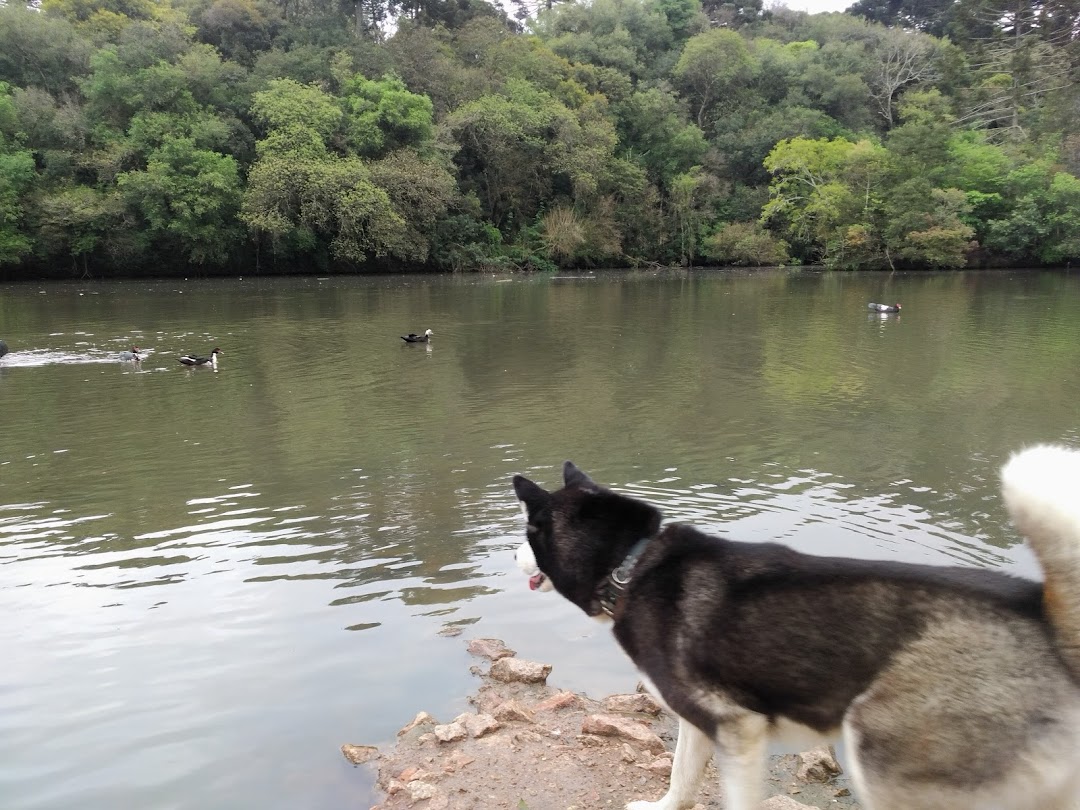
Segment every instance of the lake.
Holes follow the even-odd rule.
[[[0,360],[0,789],[5,810],[152,808],[366,808],[376,800],[370,773],[344,762],[341,743],[384,744],[421,709],[445,722],[467,708],[464,698],[476,685],[464,643],[475,636],[499,636],[521,656],[554,664],[552,684],[596,695],[634,688],[634,672],[605,629],[551,594],[533,594],[512,562],[524,528],[509,482],[515,472],[556,487],[562,461],[571,459],[598,481],[659,504],[667,516],[747,540],[781,542],[808,552],[1036,571],[1030,555],[1004,521],[996,474],[1009,452],[1033,441],[1080,442],[1080,276],[1064,273],[841,274],[797,271],[643,272],[516,276],[259,279],[0,285],[0,335],[13,351]],[[218,369],[182,367],[178,355],[222,348]],[[902,302],[900,315],[870,313],[867,301]],[[430,344],[406,345],[398,336],[429,329]],[[147,354],[138,365],[116,359],[134,344]]]

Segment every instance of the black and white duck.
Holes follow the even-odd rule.
[[[119,354],[119,360],[122,362],[138,362],[142,360],[139,347],[133,346],[130,351],[124,351]]]
[[[901,310],[901,303],[892,304],[868,303],[868,309],[880,312],[884,312],[899,313]]]
[[[433,334],[432,329],[427,329],[424,334],[420,335],[413,333],[411,333],[405,336],[401,336],[404,341],[408,343],[427,343]]]
[[[204,366],[209,365],[216,369],[217,365],[217,356],[224,353],[219,348],[215,347],[209,356],[199,356],[188,354],[183,355],[178,358],[178,361],[185,366]]]

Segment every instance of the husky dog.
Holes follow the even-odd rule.
[[[1040,445],[1015,455],[1002,470],[1004,500],[1015,526],[1029,541],[1045,573],[1042,584],[990,570],[810,556],[776,544],[735,542],[674,523],[661,528],[661,513],[653,506],[599,486],[568,461],[564,466],[564,487],[550,493],[521,475],[512,484],[528,516],[527,539],[516,556],[533,589],[557,591],[592,617],[611,620],[615,637],[640,671],[647,686],[680,721],[669,791],[659,801],[632,801],[627,810],[679,810],[692,806],[709,757],[717,755],[726,810],[756,810],[761,798],[768,742],[796,730],[826,741],[843,735],[855,788],[865,810],[1076,810],[1080,807],[1080,451]]]

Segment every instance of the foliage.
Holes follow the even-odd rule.
[[[1006,14],[991,0],[858,0],[850,14],[805,14],[751,0],[523,0],[521,26],[485,0],[345,0],[41,0],[40,5],[0,4],[0,258],[8,275],[232,271],[272,259],[275,270],[502,269],[630,263],[820,263],[830,268],[936,268],[991,264],[1062,264],[1080,254],[1080,139],[1073,130],[1080,98],[1075,49],[1080,17],[1074,0],[1011,5]]]
[[[151,155],[146,170],[122,173],[116,181],[121,197],[135,215],[143,218],[150,238],[173,248],[176,255],[195,265],[220,264],[227,259],[240,236],[237,220],[241,192],[236,161],[231,157],[197,147],[193,138],[178,138],[170,141]]]
[[[705,239],[704,254],[721,264],[738,265],[773,266],[786,264],[790,258],[787,243],[769,233],[758,222],[736,222],[723,224],[720,229]]]
[[[358,74],[347,81],[342,89],[342,101],[345,112],[345,135],[348,145],[360,155],[375,157],[396,149],[421,146],[431,140],[434,131],[432,102],[428,97],[409,92],[399,78],[388,76],[379,81],[369,80]]]

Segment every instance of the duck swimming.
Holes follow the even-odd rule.
[[[901,305],[899,303],[893,304],[868,303],[868,309],[880,312],[888,312],[899,313],[901,309]]]
[[[217,365],[217,356],[224,353],[219,348],[215,347],[209,356],[198,356],[186,354],[178,358],[178,362],[186,366],[202,366],[209,365],[216,369]]]
[[[139,353],[140,351],[139,347],[133,346],[130,351],[124,351],[120,353],[119,358],[120,362],[138,362],[142,359]]]
[[[401,336],[404,341],[408,343],[428,343],[430,337],[433,333],[432,329],[427,329],[424,334],[419,335],[412,333],[406,336]]]

